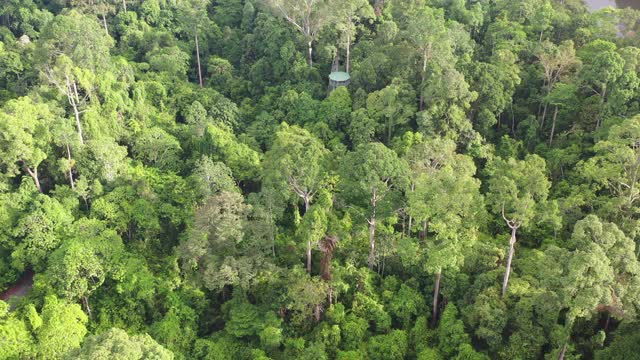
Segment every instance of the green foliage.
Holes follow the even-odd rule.
[[[235,192],[222,192],[208,198],[204,204],[197,210],[194,223],[187,239],[183,241],[178,249],[178,253],[182,261],[184,271],[188,274],[194,274],[208,288],[212,290],[222,289],[226,285],[235,285],[248,286],[255,276],[253,256],[260,254],[249,254],[243,255],[243,249],[249,249],[243,241],[244,233],[243,229],[247,214],[248,206],[244,204],[242,196]]]
[[[37,343],[36,357],[44,359],[57,359],[61,358],[70,351],[79,347],[87,331],[85,325],[88,319],[78,304],[70,304],[63,301],[59,300],[54,296],[47,296],[45,300],[40,316],[42,319],[42,325],[35,329],[35,335]]]
[[[116,328],[112,328],[104,333],[87,337],[81,348],[68,353],[67,358],[72,359],[130,359],[134,360],[149,359],[157,359],[170,360],[174,358],[173,354],[160,345],[147,334],[130,336],[125,331]]]
[[[580,0],[407,1],[325,0],[5,0],[0,3],[0,300],[0,359],[158,359],[577,359],[633,357],[640,300],[640,266],[638,262],[640,134],[639,10],[625,8],[594,10]],[[328,92],[327,76],[332,71],[348,71],[351,83]]]
[[[137,157],[142,160],[145,164],[150,165],[169,170],[174,169],[179,158],[181,149],[180,144],[174,137],[159,128],[152,128],[144,131],[137,139],[133,150]]]
[[[536,155],[528,155],[523,161],[510,158],[506,160],[498,158],[494,159],[487,170],[490,177],[488,201],[494,214],[501,214],[518,226],[526,226],[539,214],[547,199],[549,189],[551,185],[546,176],[544,159]]]
[[[370,339],[367,345],[367,353],[370,359],[375,359],[400,358],[404,358],[407,351],[407,337],[405,332],[401,330],[393,330],[388,334],[375,336]]]
[[[471,340],[465,331],[463,322],[457,318],[459,310],[452,304],[447,306],[445,310],[442,314],[436,335],[436,339],[438,339],[438,344],[439,354],[446,358],[467,359],[481,359],[485,358],[481,354],[476,352],[471,345]]]
[[[206,149],[205,154],[210,156],[217,161],[222,161],[233,171],[234,177],[240,180],[250,180],[256,178],[260,169],[260,158],[258,153],[247,145],[238,141],[234,134],[227,128],[209,125],[206,129],[202,146]]]
[[[29,212],[19,219],[14,229],[14,235],[18,240],[11,255],[15,266],[20,269],[24,269],[30,266],[39,271],[43,269],[45,260],[61,243],[65,236],[65,231],[71,224],[73,217],[61,203],[56,200],[44,195],[38,195],[28,209]]]
[[[595,353],[595,359],[619,359],[628,358],[632,354],[638,354],[638,341],[637,322],[624,324],[618,329],[610,345],[606,348]]]
[[[97,220],[82,219],[72,226],[69,232],[70,237],[55,251],[50,256],[48,266],[42,279],[37,279],[37,284],[41,281],[61,296],[71,300],[83,299],[88,307],[88,296],[102,285],[104,281],[117,271],[123,249],[122,242],[115,231],[106,228],[105,223]]]
[[[640,270],[640,265],[635,254],[635,245],[615,224],[602,222],[595,215],[589,215],[584,219],[577,222],[571,238],[570,247],[575,249],[570,258],[568,278],[570,282],[566,287],[568,304],[570,308],[567,317],[570,323],[579,317],[587,317],[599,309],[605,309],[614,316],[622,317],[627,313],[626,309],[633,304],[637,303],[640,295],[640,279],[637,274]],[[618,282],[625,278],[623,283]]]
[[[0,300],[0,357],[4,359],[15,359],[28,357],[33,348],[33,340],[26,322],[9,313],[9,305],[6,303]]]
[[[47,157],[47,152],[51,138],[50,130],[55,120],[55,116],[45,104],[38,104],[28,97],[24,97],[7,102],[0,113],[0,150],[3,154],[0,160],[0,165],[8,176],[15,176],[19,174],[20,168],[32,176],[38,188],[40,188],[38,177],[38,167]]]
[[[328,154],[321,142],[307,131],[296,126],[290,126],[283,122],[278,132],[270,150],[265,154],[264,183],[276,189],[288,190],[304,201],[307,207],[309,203],[320,188],[323,176],[323,159]]]

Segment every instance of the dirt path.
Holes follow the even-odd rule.
[[[16,297],[21,297],[25,295],[30,291],[33,286],[33,281],[34,273],[29,270],[23,274],[21,278],[12,286],[8,289],[0,294],[0,300],[7,301],[11,298]]]

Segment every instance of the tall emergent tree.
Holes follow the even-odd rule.
[[[347,204],[353,204],[357,211],[363,213],[369,227],[369,248],[368,265],[371,270],[376,262],[376,229],[379,219],[384,219],[394,212],[394,205],[397,205],[397,196],[406,186],[408,167],[405,161],[399,158],[395,152],[389,149],[381,143],[369,143],[359,146],[355,151],[348,154],[343,160],[341,170],[341,185],[342,189],[341,196],[346,200]]]
[[[308,46],[308,62],[311,67],[313,64],[313,43],[318,37],[322,29],[334,21],[334,0],[262,0],[267,7],[276,15],[282,17],[304,36]]]
[[[46,158],[51,139],[50,128],[56,117],[45,104],[39,104],[27,97],[24,97],[7,102],[0,113],[0,165],[9,176],[14,176],[18,174],[19,169],[23,169],[34,181],[38,191],[43,192],[38,175],[38,167]]]
[[[100,17],[103,23],[105,31],[108,36],[109,32],[106,17],[107,14],[115,12],[115,0],[70,0],[70,5],[74,6],[84,12],[89,14],[93,14]]]
[[[539,62],[543,69],[543,76],[544,81],[543,86],[546,95],[549,95],[554,89],[556,84],[564,78],[572,69],[581,63],[576,56],[573,41],[568,40],[563,42],[558,46],[548,41],[542,42],[538,55]],[[541,121],[541,126],[543,126],[545,121],[549,102],[543,97],[544,104],[544,108]]]
[[[320,188],[323,180],[326,176],[324,161],[328,153],[321,141],[304,129],[297,126],[289,126],[284,122],[276,134],[276,138],[271,148],[265,155],[264,181],[267,187],[286,190],[294,194],[304,202],[305,214],[309,212],[310,205],[314,197]],[[310,237],[307,241],[307,271],[311,272],[311,240]]]
[[[416,13],[411,16],[406,31],[406,38],[415,48],[421,59],[420,110],[424,108],[424,97],[423,90],[427,76],[428,65],[433,60],[440,62],[444,62],[453,60],[451,52],[452,46],[445,23],[444,10],[425,6],[419,9]]]
[[[199,35],[203,30],[211,30],[211,26],[216,26],[209,19],[207,15],[207,7],[209,6],[210,0],[184,0],[179,3],[178,10],[178,17],[182,25],[183,30],[195,39],[197,69],[200,88],[204,86],[203,81],[200,56]]]
[[[357,30],[357,23],[373,19],[375,16],[373,8],[368,0],[352,0],[350,1],[336,1],[337,8],[332,9],[337,13],[336,22],[336,27],[340,34],[339,44],[346,50],[345,72],[350,72],[351,46],[355,39]]]
[[[465,155],[455,154],[453,146],[448,146],[449,140],[437,139],[417,144],[411,152],[411,159],[418,159],[418,154],[425,155],[424,161],[419,165],[413,161],[413,171],[421,171],[414,182],[413,191],[408,193],[409,213],[418,220],[423,221],[436,236],[426,242],[426,256],[425,269],[435,276],[431,325],[435,326],[438,316],[438,304],[442,270],[457,270],[464,261],[463,249],[472,245],[476,239],[476,232],[484,211],[483,207],[484,203],[480,191],[480,181],[474,178],[476,169],[472,159]],[[426,235],[427,226],[423,227],[423,239]]]
[[[536,155],[527,155],[524,160],[495,158],[488,164],[487,171],[489,178],[489,192],[487,196],[489,205],[494,213],[500,214],[511,231],[505,274],[502,285],[502,297],[506,294],[511,268],[512,259],[515,251],[516,233],[520,227],[528,225],[537,217],[539,218],[546,212],[545,216],[549,217],[554,214],[553,207],[547,206],[547,198],[551,184],[546,175],[546,167],[544,159]]]
[[[50,84],[66,97],[75,117],[78,134],[81,144],[85,142],[82,128],[81,116],[95,92],[95,74],[101,73],[107,69],[110,64],[110,49],[113,45],[113,40],[101,30],[96,20],[72,10],[64,15],[57,15],[42,32],[36,54],[44,75]]]

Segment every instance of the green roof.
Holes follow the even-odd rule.
[[[329,75],[329,79],[333,81],[342,82],[347,81],[350,79],[350,75],[346,72],[333,72]]]

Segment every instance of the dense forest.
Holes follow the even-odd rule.
[[[591,10],[580,0],[2,0],[0,12],[0,359],[262,359],[640,359],[640,55],[640,11],[628,9]],[[329,86],[332,71],[350,80]]]

